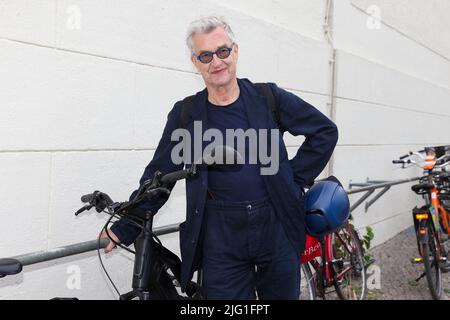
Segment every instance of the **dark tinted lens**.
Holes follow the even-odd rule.
[[[208,63],[212,61],[213,57],[213,53],[211,52],[205,52],[201,54],[200,53],[199,60],[203,63]]]
[[[216,53],[217,55],[220,59],[224,59],[228,57],[230,54],[230,50],[227,48],[222,48],[218,49]]]

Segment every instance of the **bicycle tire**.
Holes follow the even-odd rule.
[[[299,300],[315,300],[317,295],[316,293],[316,289],[313,275],[309,263],[305,263],[301,265],[301,276],[300,291],[300,295]]]
[[[351,267],[351,271],[346,273],[346,276],[339,281],[335,281],[334,284],[335,289],[338,296],[341,300],[364,300],[367,292],[367,278],[364,257],[364,252],[362,248],[361,242],[357,233],[351,224],[347,224],[332,234],[333,257],[333,261],[339,260],[345,258],[349,259],[348,263]],[[351,248],[352,252],[349,252],[349,257],[339,257],[337,253],[336,243],[336,239],[341,239],[338,241],[345,242]],[[333,270],[337,275],[341,270],[342,268],[346,266],[346,262],[343,260],[343,266],[341,267],[333,262]],[[354,278],[357,281],[356,286],[351,285]]]
[[[428,240],[423,243],[420,243],[421,251],[423,256],[422,258],[425,269],[426,278],[431,295],[434,300],[440,300],[442,295],[442,275],[441,270],[439,266],[437,251],[437,244],[439,240],[437,238],[433,223],[427,220],[427,226]]]

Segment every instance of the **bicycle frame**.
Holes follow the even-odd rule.
[[[424,156],[418,152],[411,152],[407,155],[400,158],[403,159],[415,155],[425,162],[421,166],[417,161],[413,161],[410,159],[407,161],[394,161],[394,163],[403,163],[403,168],[405,168],[405,164],[409,164],[418,166],[424,168],[424,176],[432,186],[425,195],[425,194],[421,192],[425,199],[426,205],[429,209],[429,211],[431,222],[434,226],[440,245],[440,233],[442,228],[450,236],[450,224],[449,213],[440,201],[439,190],[434,178],[433,171],[437,168],[443,168],[450,163],[447,162],[437,167],[437,162],[444,159],[449,156],[444,155],[438,159],[437,159],[434,151],[430,150],[430,148],[426,148],[422,150],[427,152],[426,156]],[[415,224],[417,229],[424,217],[419,214],[419,218],[413,213]],[[419,232],[420,236],[420,230],[416,230]]]
[[[436,163],[435,157],[432,155],[427,155],[425,159],[427,161],[424,166],[424,173],[427,174],[427,179],[429,183],[433,185],[424,197],[429,212],[429,216],[419,213],[413,215],[416,227],[416,230],[419,242],[424,240],[426,234],[425,225],[426,220],[429,220],[434,227],[437,239],[437,252],[439,260],[442,260],[441,251],[441,228],[448,234],[450,234],[449,216],[447,211],[440,201],[439,190],[433,178],[433,173]],[[423,258],[423,252],[421,252],[419,245],[419,251],[422,258]]]
[[[437,239],[436,248],[439,261],[442,259],[441,253],[440,238],[440,234],[439,229],[436,229],[436,224],[435,222],[437,218],[435,213],[430,212],[429,207],[428,210],[423,210],[427,208],[421,208],[417,211],[413,211],[413,214],[415,225],[419,253],[423,261],[424,255],[421,244],[426,244],[433,239],[429,239],[428,222],[434,226],[435,231]]]
[[[441,179],[440,172],[436,169],[440,169],[445,173],[445,166],[450,164],[450,155],[445,154],[436,159],[436,151],[434,147],[428,147],[418,152],[411,152],[392,163],[401,164],[403,168],[413,165],[423,168],[423,176],[420,180],[420,183],[411,187],[415,193],[421,195],[425,200],[425,205],[420,208],[415,207],[412,211],[416,233],[418,249],[421,258],[415,258],[412,262],[424,264],[425,271],[416,281],[426,276],[431,295],[435,299],[440,299],[442,292],[442,271],[448,268],[448,266],[443,265],[447,260],[447,253],[445,247],[441,245],[441,232],[445,232],[450,235],[449,219],[447,211],[440,199]],[[413,156],[418,157],[419,161],[410,158]]]
[[[434,208],[436,212],[436,215],[441,217],[442,226],[446,233],[450,235],[450,225],[449,216],[450,212],[447,211],[440,200],[439,191],[437,187],[436,186],[432,189],[431,194],[431,204]]]
[[[430,190],[425,199],[426,201],[427,212],[413,212],[413,216],[415,223],[416,229],[416,233],[418,238],[418,242],[423,243],[425,241],[429,241],[426,228],[426,221],[429,221],[434,227],[436,234],[437,240],[437,252],[439,260],[442,260],[443,258],[441,254],[441,227],[440,222],[444,223],[444,228],[447,233],[450,231],[448,223],[448,214],[447,212],[440,202],[438,189],[435,184]],[[423,253],[419,245],[419,253],[423,259]],[[429,181],[433,180],[432,179],[431,174],[429,177]]]
[[[339,263],[339,261],[333,261],[333,252],[332,235],[328,233],[321,242],[322,253],[322,257],[324,256],[325,261],[321,263],[314,258],[308,261],[306,261],[303,263],[309,262],[316,272],[323,275],[323,266],[325,265],[325,272],[324,286],[329,287],[333,286],[335,282],[339,282],[344,278],[346,274],[352,270],[352,266],[348,266],[338,273],[336,275],[333,265]],[[352,248],[349,248],[347,243],[342,239],[338,233],[334,234],[339,237],[344,248],[348,253],[353,253]],[[340,229],[347,228],[351,228],[350,224],[347,224]]]

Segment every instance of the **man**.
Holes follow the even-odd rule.
[[[303,100],[271,83],[270,88],[276,103],[280,127],[294,135],[304,135],[306,139],[293,159],[289,160],[281,135],[278,141],[266,141],[266,143],[276,143],[279,160],[279,168],[275,174],[261,175],[259,164],[244,163],[239,170],[201,169],[197,177],[186,181],[187,214],[185,223],[180,226],[180,244],[182,259],[182,275],[181,284],[183,289],[199,266],[203,271],[203,285],[208,299],[254,299],[256,295],[260,299],[298,299],[300,284],[300,256],[304,249],[305,240],[303,187],[314,180],[325,167],[337,143],[337,128],[329,119]],[[219,17],[209,17],[191,23],[188,31],[187,44],[191,52],[191,60],[203,78],[206,88],[196,94],[192,105],[184,111],[183,102],[179,101],[170,112],[163,134],[152,160],[145,170],[140,182],[152,178],[156,170],[166,173],[181,169],[183,165],[172,163],[171,151],[177,142],[171,140],[171,133],[180,127],[182,112],[187,112],[189,122],[185,125],[190,134],[194,133],[194,122],[201,121],[204,130],[215,129],[225,134],[225,129],[276,129],[277,125],[266,99],[248,79],[236,79],[236,71],[239,49],[229,25]],[[132,244],[140,230],[121,220],[111,227],[113,239],[126,245]],[[141,208],[156,213],[166,200],[144,204]],[[110,252],[115,246],[111,243],[105,250]],[[250,151],[247,144],[245,150]]]

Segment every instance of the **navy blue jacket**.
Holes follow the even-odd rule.
[[[306,138],[293,159],[289,160],[286,148],[281,135],[279,143],[279,171],[274,175],[264,175],[263,179],[272,203],[290,241],[299,254],[303,252],[305,244],[304,201],[302,190],[303,186],[313,181],[325,167],[331,156],[338,139],[338,133],[336,125],[318,110],[295,95],[270,83],[277,104],[281,127],[293,135],[302,135]],[[182,262],[181,284],[183,289],[191,278],[193,273],[199,265],[201,254],[201,234],[204,208],[207,192],[207,169],[200,169],[198,175],[186,181],[186,221],[180,225],[180,246]],[[156,170],[166,173],[182,169],[183,165],[175,165],[171,160],[171,150],[179,141],[171,141],[171,132],[180,127],[180,113],[182,104],[179,100],[169,113],[165,128],[153,158],[146,168],[142,177],[140,183],[152,178]],[[238,79],[240,94],[246,110],[250,127],[256,129],[273,129],[277,128],[267,101],[248,79]],[[206,124],[207,88],[196,94],[193,106],[187,111],[189,120],[186,128],[193,137],[193,121],[201,121]],[[123,220],[116,222],[111,229],[125,245],[131,244],[139,234],[139,229]],[[156,213],[166,200],[145,203],[142,207]],[[203,131],[208,128],[203,124]]]

